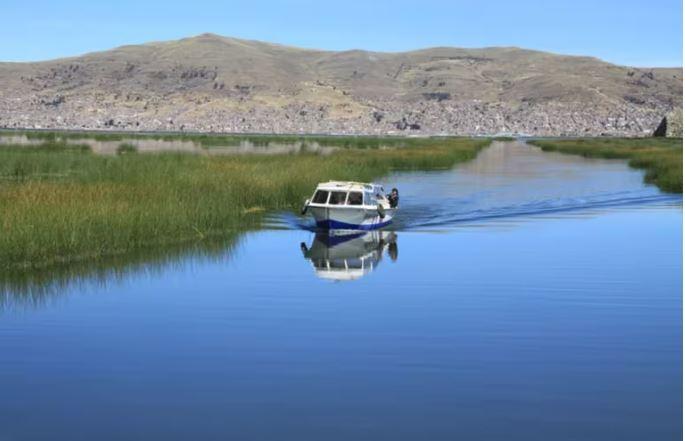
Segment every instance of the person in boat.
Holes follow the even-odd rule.
[[[398,206],[399,202],[399,194],[397,188],[393,188],[387,198],[391,208],[395,208]]]

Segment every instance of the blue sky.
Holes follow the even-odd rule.
[[[357,48],[382,51],[399,51],[434,46],[482,47],[487,46],[516,46],[562,53],[595,56],[614,63],[638,66],[682,66],[682,3],[678,0],[607,0],[564,0],[558,1],[518,0],[444,1],[440,0],[406,1],[349,0],[338,2],[255,0],[236,2],[210,0],[100,1],[92,0],[30,1],[3,0],[0,32],[0,61],[40,60],[80,54],[121,45],[180,38],[207,32],[243,38],[256,39],[305,47],[337,50]]]

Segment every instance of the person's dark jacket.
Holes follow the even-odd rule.
[[[387,196],[387,198],[388,200],[391,208],[395,208],[398,206],[399,202],[399,197],[400,196],[391,194]]]

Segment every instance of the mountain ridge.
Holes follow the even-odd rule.
[[[509,133],[545,136],[572,135],[649,136],[665,116],[672,122],[672,134],[682,117],[682,70],[678,68],[641,68],[615,65],[594,57],[557,54],[515,47],[464,48],[436,47],[403,52],[377,52],[361,50],[331,51],[296,47],[207,33],[181,39],[123,46],[73,57],[35,62],[0,62],[0,128],[96,129],[290,133],[464,135]]]

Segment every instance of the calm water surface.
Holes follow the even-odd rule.
[[[394,231],[351,237],[327,237],[307,230],[308,221],[287,214],[271,216],[264,229],[206,252],[189,252],[60,276],[40,275],[22,285],[6,285],[0,301],[0,440],[79,439],[386,440],[675,440],[681,438],[681,306],[682,200],[642,184],[642,175],[622,163],[551,154],[517,143],[496,143],[474,161],[442,172],[398,174],[383,181],[400,189],[402,212]]]

